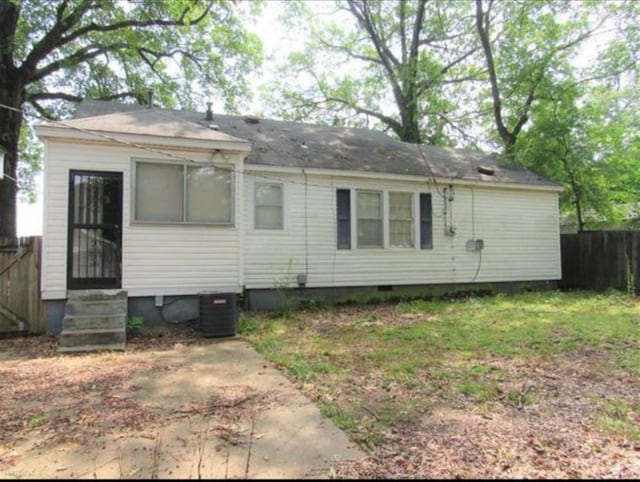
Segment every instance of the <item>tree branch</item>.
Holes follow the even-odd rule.
[[[500,93],[497,82],[497,78],[491,45],[490,44],[488,30],[488,16],[489,8],[485,14],[482,7],[482,0],[475,0],[476,8],[476,26],[486,60],[491,88],[492,96],[494,120],[499,134],[507,149],[511,147],[515,141],[515,139],[505,126],[502,116],[502,110]]]
[[[26,98],[27,101],[33,103],[42,100],[62,100],[70,102],[78,102],[82,101],[83,97],[81,96],[66,93],[62,92],[40,92],[36,93],[27,93]]]
[[[108,52],[128,47],[128,44],[124,43],[117,43],[109,45],[101,46],[92,44],[79,49],[68,56],[55,61],[36,71],[34,73],[29,79],[30,82],[36,82],[64,67],[71,65],[75,65],[97,57]]]
[[[92,22],[91,24],[77,30],[71,34],[61,39],[59,47],[91,32],[111,32],[132,27],[139,28],[144,28],[154,26],[182,26],[198,24],[208,15],[213,4],[211,0],[200,16],[193,20],[185,20],[186,16],[189,11],[188,7],[184,9],[178,19],[172,20],[168,20],[157,18],[150,18],[147,20],[127,20],[105,25],[98,25]]]
[[[374,63],[382,65],[381,60],[376,58],[362,55],[354,53],[348,48],[344,46],[331,44],[324,39],[318,36],[317,40],[325,47],[329,49],[343,52],[350,57],[356,59]]]
[[[375,111],[355,105],[348,101],[347,100],[335,97],[326,97],[326,102],[335,102],[340,103],[352,109],[361,114],[365,114],[374,117],[388,125],[391,128],[399,135],[400,135],[402,131],[402,127],[400,123],[396,120],[390,117]]]
[[[70,94],[63,92],[36,92],[27,94],[26,100],[30,102],[35,102],[43,100],[63,100],[69,102],[73,102],[77,103],[82,101],[86,97]],[[122,93],[111,94],[97,97],[96,100],[101,100],[108,101],[127,98],[137,98],[138,94],[134,92],[120,92]]]
[[[63,34],[79,22],[84,15],[91,7],[91,0],[82,0],[75,10],[65,17],[63,15],[66,8],[66,1],[59,6],[57,12],[57,21],[49,31],[34,46],[20,67],[25,73],[27,77],[31,77],[31,72],[35,71],[38,64],[50,53],[62,45],[61,40]]]
[[[29,100],[29,102],[35,110],[39,113],[41,117],[51,120],[56,120],[55,116],[54,116],[36,101],[34,100]]]
[[[94,22],[78,29],[68,35],[64,36],[65,33],[78,24],[86,12],[95,6],[93,0],[83,0],[74,11],[67,16],[62,18],[66,6],[66,2],[60,5],[58,9],[58,21],[49,31],[34,47],[28,55],[20,68],[24,70],[31,79],[30,73],[36,70],[36,66],[51,52],[81,37],[93,32],[99,33],[110,32],[130,28],[144,28],[154,26],[183,26],[197,24],[206,18],[212,7],[213,1],[209,2],[202,14],[190,21],[186,18],[189,11],[188,7],[183,10],[178,18],[169,20],[158,18],[150,18],[146,20],[125,20],[105,25],[99,25]],[[86,60],[80,57],[81,61],[72,55],[58,60],[57,64],[79,63]],[[42,78],[40,74],[35,80]],[[39,68],[38,72],[44,70]],[[57,67],[52,72],[61,67]]]

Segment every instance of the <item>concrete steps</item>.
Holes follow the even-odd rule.
[[[123,350],[126,343],[127,292],[120,290],[78,290],[69,292],[65,308],[65,316],[63,320],[63,328],[58,337],[58,353],[111,350]]]

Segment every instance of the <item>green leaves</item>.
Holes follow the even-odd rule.
[[[92,0],[29,0],[0,4],[1,24],[0,29],[0,103],[24,110],[31,116],[54,118],[67,117],[74,107],[71,103],[88,98],[145,102],[147,88],[153,88],[155,102],[165,107],[201,108],[206,101],[214,101],[232,112],[249,103],[251,95],[246,78],[262,61],[260,39],[245,29],[246,22],[260,7],[259,1],[250,5],[204,0],[141,0],[136,2]],[[18,158],[14,151],[20,150],[18,174],[23,195],[33,201],[33,172],[39,168],[39,155],[32,136],[19,123],[8,128],[12,132],[20,132],[20,147],[15,143],[4,147],[12,151],[11,162]],[[14,219],[15,200],[0,207],[0,219]],[[15,228],[0,226],[0,232],[15,233]],[[5,182],[0,189],[8,189]]]

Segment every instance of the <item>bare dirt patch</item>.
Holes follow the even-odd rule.
[[[640,474],[640,440],[610,433],[597,427],[597,419],[606,403],[623,401],[629,406],[636,406],[640,400],[640,384],[637,378],[623,371],[598,369],[600,364],[609,362],[606,352],[586,349],[565,354],[551,361],[524,362],[507,359],[496,359],[484,362],[501,372],[497,400],[482,404],[461,398],[455,400],[441,399],[431,394],[433,406],[429,414],[415,417],[411,423],[394,423],[385,435],[384,442],[376,446],[365,459],[342,464],[337,467],[337,476],[344,478],[638,478]],[[394,392],[394,399],[416,397],[409,390]],[[628,413],[629,419],[640,428],[640,418],[637,413]],[[529,394],[525,402],[512,394]]]
[[[206,370],[194,371],[196,363],[180,360],[181,349],[215,342],[185,330],[160,336],[139,336],[131,338],[124,352],[111,352],[57,355],[55,339],[46,337],[13,338],[0,340],[0,471],[0,475],[19,478],[46,475],[56,477],[94,476],[98,477],[157,476],[159,464],[168,463],[169,457],[157,455],[163,431],[170,431],[170,443],[182,444],[185,451],[201,450],[197,457],[202,458],[203,437],[213,441],[215,447],[246,446],[250,440],[247,422],[257,410],[264,410],[272,406],[281,398],[277,390],[263,390],[243,384],[226,384],[222,386],[193,385],[192,390],[176,389],[170,401],[145,392],[144,382],[174,375],[179,378],[182,371],[200,379],[206,376]],[[147,452],[147,457],[126,468],[122,455],[127,445],[135,445],[135,451]],[[110,451],[116,453],[102,465],[118,465],[108,473],[88,464],[92,457],[94,465]],[[196,467],[179,467],[183,475],[198,476],[203,463],[201,459]],[[67,463],[56,465],[56,455],[64,454]],[[70,472],[69,461],[78,461],[74,472]],[[164,475],[171,476],[177,469],[168,468]],[[176,450],[165,448],[163,452],[175,455]],[[193,464],[193,454],[187,454],[186,460]],[[52,466],[42,468],[43,460]],[[164,352],[178,355],[158,356]]]

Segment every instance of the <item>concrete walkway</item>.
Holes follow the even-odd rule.
[[[128,397],[150,406],[161,406],[178,415],[158,431],[125,433],[118,437],[111,436],[96,440],[89,446],[60,445],[52,451],[41,452],[22,447],[29,456],[10,469],[0,473],[0,478],[241,478],[330,478],[332,465],[337,461],[360,458],[365,455],[274,367],[240,338],[217,340],[206,345],[186,347],[178,346],[172,350],[153,353],[153,362],[167,367],[166,372],[154,372],[156,376],[138,375],[133,381],[136,388]],[[190,404],[199,406],[200,410],[188,410]],[[131,354],[131,362],[135,363],[136,354]]]

